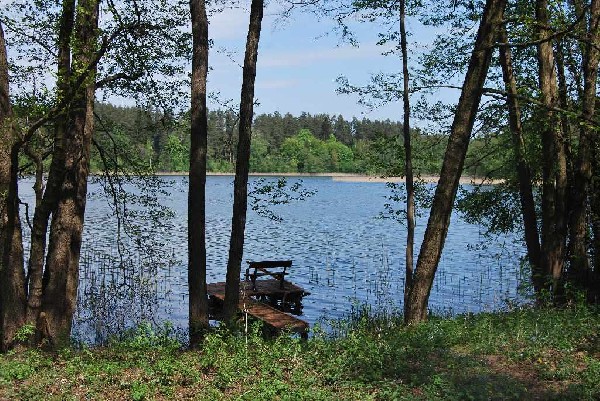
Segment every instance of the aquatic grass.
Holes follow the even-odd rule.
[[[402,294],[404,285],[403,248],[398,246],[404,231],[391,222],[375,220],[381,206],[372,199],[384,195],[379,186],[369,185],[367,190],[345,184],[339,186],[320,179],[310,184],[319,188],[318,204],[326,208],[322,219],[312,219],[315,208],[298,207],[291,213],[286,212],[286,221],[277,225],[265,218],[248,223],[248,257],[268,257],[285,254],[294,260],[294,273],[290,280],[304,284],[313,295],[307,299],[304,306],[311,324],[324,313],[337,318],[349,310],[348,296],[380,307],[402,309]],[[112,209],[99,202],[98,194],[93,200],[95,212],[86,228],[88,234],[83,244],[77,314],[74,323],[74,336],[85,344],[107,345],[109,338],[144,321],[152,321],[159,326],[162,319],[172,319],[176,325],[184,327],[187,323],[187,279],[185,265],[185,214],[183,210],[186,178],[176,179],[171,191],[158,198],[159,204],[173,208],[174,217],[159,208],[147,216],[131,215],[142,219],[129,226],[131,236],[122,235],[120,244],[115,243],[116,226],[110,226],[105,214],[112,215]],[[454,313],[488,311],[502,309],[507,298],[520,302],[525,299],[515,291],[530,275],[521,275],[517,265],[522,247],[512,245],[513,235],[490,241],[481,235],[481,228],[459,221],[454,227],[460,231],[459,241],[448,240],[434,283],[430,304],[435,313]],[[213,218],[214,232],[211,236],[209,281],[218,281],[223,278],[226,252],[228,221],[222,214],[224,189],[231,186],[214,181],[217,196],[210,204],[215,207],[216,199],[220,199]],[[143,213],[144,193],[134,190],[133,199],[139,201],[132,210],[137,213]],[[348,208],[340,208],[338,196],[347,200]],[[149,242],[148,247],[140,247],[139,238]],[[98,182],[89,191],[101,191]],[[329,295],[335,291],[334,301]]]

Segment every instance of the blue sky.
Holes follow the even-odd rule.
[[[400,120],[402,116],[402,105],[398,102],[373,110],[360,106],[356,95],[337,95],[336,77],[345,76],[354,85],[367,84],[371,75],[381,72],[397,72],[401,70],[401,60],[394,56],[382,56],[386,49],[376,44],[381,27],[371,23],[355,23],[351,25],[360,45],[356,47],[343,43],[338,33],[334,32],[335,22],[326,18],[318,19],[314,15],[298,11],[289,19],[281,21],[275,5],[266,7],[260,44],[255,96],[260,105],[254,109],[256,113],[288,112],[297,115],[304,111],[312,114],[325,113],[332,115],[342,114],[346,119],[360,118]],[[209,57],[212,70],[209,75],[209,91],[221,93],[221,99],[230,100],[232,107],[239,108],[239,103],[245,42],[249,18],[249,10],[242,7],[223,11],[210,17],[209,35],[215,41]],[[409,39],[410,66],[414,68],[419,54],[433,39],[434,31],[430,28],[423,28],[415,19],[407,19],[407,30],[413,34]],[[109,100],[119,105],[131,104],[130,100],[115,96]],[[457,93],[441,95],[451,102]],[[8,0],[0,0],[0,5],[4,5]],[[413,121],[413,125],[423,125],[418,121]],[[213,102],[211,109],[219,107]],[[238,1],[247,5],[250,1]]]
[[[334,22],[324,19],[320,21],[312,15],[296,13],[293,18],[282,22],[278,19],[276,10],[267,7],[260,42],[255,96],[260,104],[256,109],[256,113],[289,112],[297,116],[304,111],[311,113],[341,114],[348,119],[354,117],[363,118],[400,120],[402,115],[401,103],[396,103],[371,111],[357,103],[357,96],[336,94],[336,78],[343,74],[354,84],[367,84],[370,75],[383,71],[394,72],[401,68],[400,60],[393,56],[380,55],[386,49],[376,45],[378,28],[372,24],[355,24],[356,34],[361,46],[357,47],[342,43],[338,34],[333,32]],[[209,30],[215,46],[210,55],[212,70],[209,76],[209,91],[220,91],[223,98],[230,99],[237,105],[239,98],[246,32],[249,18],[248,10],[236,9],[227,11],[212,17]],[[419,30],[414,21],[408,21],[408,29]],[[412,49],[413,56],[418,46],[413,44]],[[227,49],[228,55],[223,54],[222,49]]]

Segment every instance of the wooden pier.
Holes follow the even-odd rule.
[[[238,307],[241,313],[245,313],[263,322],[274,332],[288,331],[298,333],[304,338],[308,335],[309,324],[287,312],[301,313],[302,303],[302,298],[310,294],[302,288],[284,279],[284,274],[279,273],[269,274],[272,278],[257,280],[247,270],[246,274],[247,280],[240,281],[240,299]],[[218,310],[222,307],[225,296],[225,282],[207,284],[207,291],[213,307]],[[266,263],[264,262],[251,262],[255,263]],[[267,262],[272,264],[275,262]]]

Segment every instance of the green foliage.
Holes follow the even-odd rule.
[[[305,173],[319,173],[326,172],[328,153],[323,141],[317,139],[308,129],[302,129],[296,136],[288,138],[284,141],[281,147],[281,152],[283,159],[287,161],[287,166],[291,171]]]
[[[143,352],[154,351],[158,349],[167,351],[171,351],[179,349],[181,345],[174,336],[173,326],[168,323],[161,327],[154,327],[150,322],[143,322],[134,328],[125,331],[118,339],[114,339],[111,345],[117,349],[122,349],[128,351],[139,351]]]
[[[389,121],[372,121],[367,119],[347,121],[340,116],[312,115],[305,113],[298,117],[277,114],[259,115],[255,118],[251,148],[250,171],[255,172],[322,173],[332,172],[357,173],[386,176],[404,176],[404,153],[401,124]],[[189,167],[189,113],[174,116],[150,110],[117,107],[105,104],[97,104],[99,120],[91,162],[92,170],[115,169],[179,172],[186,172]],[[208,172],[234,172],[237,129],[237,117],[232,111],[209,111],[209,136],[207,158]],[[509,176],[512,157],[511,147],[506,144],[507,136],[503,132],[504,138],[493,135],[473,139],[465,167],[465,174],[492,177]],[[437,175],[440,171],[447,139],[445,135],[425,134],[418,130],[412,130],[414,172],[418,175]]]
[[[265,173],[272,172],[286,172],[288,168],[282,159],[263,136],[259,135],[254,135],[252,139],[251,146],[250,170],[254,172],[261,172]],[[229,168],[233,169],[233,165]]]
[[[235,170],[235,166],[231,162],[224,160],[219,159],[215,160],[208,160],[207,163],[207,167],[208,171],[220,173],[230,173],[234,171]]]
[[[162,331],[143,326],[131,331],[126,339],[107,348],[72,350],[66,349],[57,354],[49,354],[36,350],[20,350],[0,356],[0,399],[61,399],[67,397],[115,400],[132,399],[312,400],[594,400],[600,396],[599,311],[581,307],[562,309],[513,309],[506,312],[463,315],[448,319],[432,317],[429,322],[409,327],[402,325],[402,316],[375,311],[367,307],[358,307],[348,318],[335,324],[346,329],[335,335],[316,329],[308,341],[285,335],[270,339],[263,338],[260,323],[251,324],[247,332],[232,332],[219,327],[207,334],[200,351],[182,351],[170,341],[166,341]]]
[[[295,172],[319,173],[328,172],[351,172],[355,170],[354,165],[354,155],[351,149],[347,146],[340,142],[332,135],[325,141],[318,139],[308,129],[302,129],[296,136],[286,139],[283,143],[281,149],[281,155],[283,159],[287,161],[288,168]]]
[[[292,202],[302,201],[314,195],[316,191],[304,188],[302,180],[298,180],[289,185],[287,178],[282,177],[274,181],[262,178],[255,181],[252,185],[248,193],[249,205],[251,209],[261,216],[266,217],[275,221],[280,221],[283,219],[274,212],[272,206],[286,205]]]
[[[183,172],[189,170],[189,150],[176,135],[169,135],[167,138],[167,142],[165,146],[166,156],[165,162],[161,166],[162,169],[175,172]]]
[[[384,211],[380,212],[379,218],[386,219],[392,219],[402,224],[406,224],[406,192],[404,183],[401,184],[397,183],[389,182],[385,184],[387,185],[390,194],[386,197],[387,201],[384,205]],[[422,210],[426,210],[430,207],[433,197],[433,187],[421,180],[417,179],[414,181],[415,201],[415,213],[417,217],[422,216]]]
[[[461,186],[457,204],[457,208],[467,223],[476,224],[482,224],[486,229],[488,234],[499,234],[511,232],[515,232],[522,228],[522,218],[518,191],[513,187],[506,184],[498,184],[496,185],[482,185],[466,189]]]
[[[31,339],[35,333],[35,326],[32,324],[25,324],[17,330],[14,336],[15,341],[19,342],[24,343]]]
[[[395,176],[401,176],[404,172],[404,151],[401,138],[402,128],[400,123],[388,121],[372,121],[367,119],[347,121],[341,116],[315,115],[304,113],[298,117],[277,114],[259,115],[255,118],[251,148],[250,171],[255,172],[322,173],[335,172]],[[112,170],[185,172],[189,167],[189,112],[178,116],[134,107],[117,107],[106,104],[97,104],[98,122],[96,126],[95,147],[92,152],[91,165],[93,171],[100,171],[107,168]],[[234,171],[237,130],[237,117],[233,112],[217,110],[209,112],[209,124],[207,160],[208,171],[230,173]],[[443,135],[426,135],[415,129],[412,133],[414,159],[413,163],[416,174],[439,174],[447,137]],[[467,173],[487,174],[494,169],[507,157],[501,148],[499,153],[490,155],[477,163],[476,167],[467,166]],[[473,147],[485,147],[483,140],[475,139]]]

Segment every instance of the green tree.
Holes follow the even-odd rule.
[[[116,9],[111,1],[106,3],[96,0],[65,0],[61,2],[25,2],[14,0],[2,7],[2,21],[11,26],[11,40],[15,72],[32,71],[15,75],[16,99],[35,99],[26,93],[54,75],[57,79],[41,92],[51,94],[42,98],[43,103],[32,101],[19,108],[19,121],[23,127],[18,149],[30,159],[36,171],[36,202],[31,233],[29,260],[24,284],[12,281],[9,285],[27,289],[20,301],[26,308],[26,322],[37,327],[37,336],[51,346],[59,346],[69,340],[77,293],[79,262],[86,203],[87,181],[90,169],[90,150],[96,123],[94,114],[96,90],[101,87],[105,94],[116,93],[127,95],[143,89],[144,95],[138,94],[138,100],[146,99],[157,91],[167,95],[176,85],[161,88],[161,80],[155,78],[177,59],[177,53],[186,43],[185,35],[178,35],[179,29],[165,37],[165,29],[180,26],[171,6],[158,7],[155,0],[138,1],[135,8]],[[5,338],[5,346],[10,345],[11,339]],[[45,188],[42,183],[46,173],[47,179]]]
[[[332,172],[352,172],[355,170],[354,161],[354,155],[351,149],[343,143],[338,141],[335,136],[331,134],[325,144],[329,157],[327,171]]]
[[[244,63],[240,105],[238,149],[236,163],[236,171],[234,185],[234,199],[231,234],[226,279],[225,297],[223,313],[226,321],[232,321],[238,309],[241,265],[244,243],[244,236],[247,210],[248,178],[250,160],[251,140],[251,130],[254,106],[254,93],[259,42],[264,11],[264,0],[252,0]]]
[[[296,136],[286,139],[281,146],[281,152],[282,156],[287,162],[289,167],[296,172],[316,173],[325,172],[327,168],[328,151],[323,142],[318,139],[307,129],[301,129]]]
[[[188,171],[189,167],[189,162],[188,147],[185,146],[177,135],[171,134],[167,136],[167,141],[165,145],[165,159],[161,168],[166,171],[170,171],[179,172]]]
[[[208,20],[205,0],[191,0],[190,7],[193,40],[190,127],[189,168],[190,175],[188,197],[188,256],[189,324],[190,347],[197,347],[209,325],[208,312],[208,303],[206,282],[206,191],[207,151],[208,127],[207,92],[207,77],[209,65],[209,53]]]
[[[405,321],[410,324],[419,322],[427,319],[429,295],[437,268],[450,222],[450,218],[469,141],[482,93],[482,89],[487,75],[492,56],[493,46],[497,40],[506,4],[505,0],[488,0],[485,6],[463,86],[460,99],[455,112],[455,116],[438,184],[435,193],[426,230],[420,251],[408,299],[408,305],[405,309]]]

